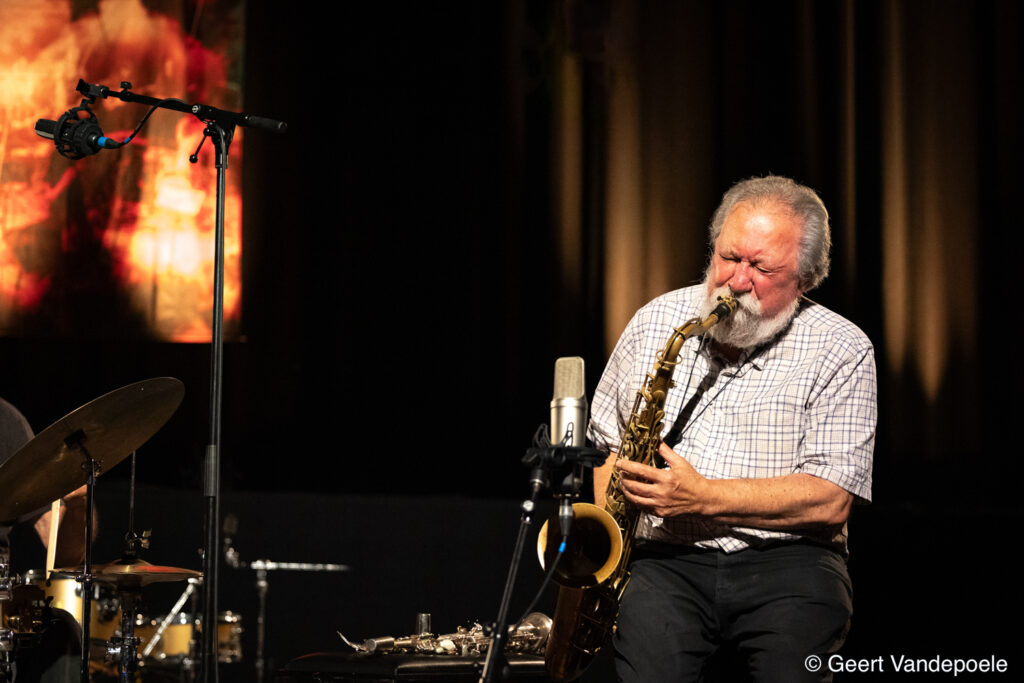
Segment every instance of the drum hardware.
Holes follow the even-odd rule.
[[[7,560],[0,558],[0,610],[2,610],[3,603],[10,600],[12,596],[12,588],[14,583],[9,575],[9,564]],[[0,617],[2,617],[2,611],[0,611]]]
[[[9,589],[8,597],[0,602],[2,617],[0,624],[0,681],[27,680],[24,666],[25,662],[20,660],[21,655],[37,649],[50,623],[52,614],[47,598],[39,587],[18,582],[6,582]]]
[[[41,570],[29,570],[21,578],[23,585],[38,587],[49,601],[49,607],[63,610],[74,616],[81,626],[82,604],[82,585],[74,578],[64,577],[54,574],[48,579]],[[113,636],[120,626],[121,616],[120,602],[111,586],[104,584],[94,583],[89,617],[91,643],[95,646],[99,645],[105,651],[108,638]]]
[[[110,392],[84,405],[45,429],[0,466],[0,489],[6,492],[0,504],[0,520],[14,520],[67,495],[86,485],[85,557],[82,567],[71,570],[71,576],[82,583],[82,606],[80,622],[84,644],[91,642],[90,623],[93,576],[92,557],[93,516],[95,509],[95,488],[97,476],[120,462],[156,433],[177,409],[184,395],[184,385],[175,378],[158,378],[135,383]],[[88,683],[90,672],[90,647],[83,647],[80,674],[82,683]],[[133,582],[135,574],[128,574],[128,584]]]
[[[184,395],[184,385],[177,379],[166,377],[141,381],[104,394],[68,414],[42,431],[0,466],[0,489],[6,493],[0,501],[0,522],[14,521],[85,486],[85,550],[83,566],[52,572],[52,577],[73,579],[81,584],[81,608],[79,615],[83,643],[92,643],[90,628],[94,580],[115,586],[121,593],[121,605],[129,608],[133,620],[138,589],[155,581],[183,580],[199,572],[154,566],[136,560],[138,550],[145,545],[145,536],[129,538],[126,561],[94,567],[92,563],[93,522],[96,480],[102,472],[108,471],[131,454],[133,458],[132,489],[134,494],[134,452],[160,429],[179,407]],[[134,659],[131,652],[133,623],[122,612],[121,658],[129,663]],[[25,621],[35,621],[31,614],[1,615],[4,623],[0,627],[18,635],[25,630]],[[82,647],[81,682],[88,683],[90,679],[90,647]],[[4,568],[4,580],[0,586],[0,593],[13,586]],[[12,641],[0,632],[0,641]],[[17,619],[18,627],[10,626]]]
[[[142,560],[129,561],[119,560],[111,563],[95,565],[92,579],[96,582],[112,586],[121,591],[142,588],[154,583],[182,581],[201,576],[201,572],[183,568],[155,565]],[[78,580],[84,577],[84,569],[80,567],[55,569],[52,575],[61,578],[72,578]]]
[[[118,664],[118,676],[123,680],[130,680],[140,666],[137,651],[139,640],[134,633],[138,612],[138,605],[142,588],[155,583],[187,580],[201,576],[200,572],[182,568],[154,565],[142,560],[133,560],[122,558],[112,563],[95,565],[90,576],[92,581],[116,589],[121,607],[121,625],[119,634],[115,634],[109,638],[106,653],[107,661]],[[84,567],[55,569],[50,576],[60,579],[68,578],[83,582],[86,577]],[[87,639],[88,617],[83,625],[83,642],[92,642]],[[88,615],[87,609],[83,606],[83,615]]]
[[[11,664],[10,657],[15,649],[15,640],[14,631],[5,626],[0,628],[0,681],[7,681],[11,680]]]
[[[154,565],[144,560],[123,557],[113,563],[95,565],[90,578],[97,583],[115,588],[121,605],[121,631],[109,638],[105,655],[108,662],[117,663],[119,680],[130,681],[139,668],[140,660],[137,653],[140,640],[134,633],[138,614],[138,607],[142,588],[155,583],[187,580],[201,576],[200,572],[182,568]],[[86,577],[84,568],[56,569],[50,576],[80,580]],[[83,625],[83,633],[87,627]]]
[[[122,607],[122,614],[120,635],[115,635],[109,639],[106,657],[108,662],[116,663],[118,668],[118,680],[126,682],[133,680],[139,667],[137,652],[140,640],[134,632],[138,604],[141,596],[141,586],[124,587],[119,591]]]
[[[149,637],[142,652],[142,658],[145,661],[151,658],[153,651],[160,642],[165,632],[170,625],[181,613],[185,603],[195,592],[196,585],[200,583],[200,578],[193,577],[188,579],[188,583],[186,588],[173,607],[169,615],[163,619],[150,639]]]
[[[133,452],[131,459],[131,470],[129,492],[129,528],[125,536],[125,549],[121,557],[115,562],[93,566],[92,579],[99,586],[115,590],[121,606],[119,629],[104,636],[102,657],[105,663],[116,665],[118,681],[132,681],[146,662],[145,653],[140,657],[139,648],[144,641],[136,631],[136,626],[143,624],[138,609],[143,588],[154,583],[186,580],[190,582],[181,603],[192,593],[199,582],[200,573],[194,570],[156,565],[139,558],[141,551],[150,547],[151,531],[146,530],[138,534],[134,528],[135,490],[135,471],[136,457]],[[51,575],[58,578],[71,577],[80,580],[85,575],[82,568],[56,569]]]
[[[191,671],[196,663],[198,637],[203,631],[202,618],[189,612],[178,613],[152,619],[141,616],[137,618],[136,633],[139,637],[142,650],[141,658],[143,665],[155,668],[170,666],[180,667],[184,677]],[[228,611],[220,613],[216,627],[218,647],[218,662],[226,664],[241,662],[242,657],[241,644],[241,616]]]
[[[4,606],[12,599],[12,584],[9,575],[9,564],[6,558],[0,558],[0,681],[7,681],[10,677],[10,662],[9,657],[15,646],[14,631],[9,628],[4,613]]]
[[[256,571],[256,584],[259,601],[259,605],[256,625],[257,631],[257,649],[255,655],[256,679],[257,683],[263,682],[265,664],[264,656],[266,621],[266,601],[269,588],[268,574],[272,571],[296,571],[341,572],[348,571],[350,567],[342,564],[324,563],[313,563],[281,562],[263,559],[246,562],[239,559],[239,555],[228,540],[226,544],[225,555],[227,562],[234,568],[247,568]]]

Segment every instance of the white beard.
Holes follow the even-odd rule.
[[[772,339],[787,326],[795,315],[799,304],[799,297],[794,298],[790,305],[771,318],[764,318],[761,304],[748,293],[734,294],[726,285],[712,292],[701,306],[700,315],[702,319],[711,313],[718,304],[718,297],[724,295],[734,296],[738,304],[736,311],[723,321],[710,328],[707,332],[707,336],[722,344],[738,349],[749,349],[760,345]],[[706,280],[703,286],[707,287]]]

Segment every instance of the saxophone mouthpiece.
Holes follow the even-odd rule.
[[[738,303],[734,297],[723,295],[718,297],[719,304],[716,307],[712,313],[717,317],[719,323],[734,312],[738,307]]]

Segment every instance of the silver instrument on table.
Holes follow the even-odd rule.
[[[368,639],[359,644],[351,642],[339,631],[338,634],[346,645],[361,653],[431,654],[473,657],[486,653],[493,638],[485,633],[482,625],[477,623],[470,627],[460,627],[453,633],[437,635],[431,632],[430,614],[417,614],[417,634],[398,638],[388,636]],[[551,619],[542,613],[534,612],[527,615],[519,625],[509,627],[505,651],[529,654],[543,654],[551,627]]]

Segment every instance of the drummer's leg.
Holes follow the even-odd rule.
[[[51,622],[42,634],[38,657],[38,667],[41,672],[41,683],[73,683],[81,680],[81,641],[82,635],[80,626],[71,614],[63,610],[53,608]]]

